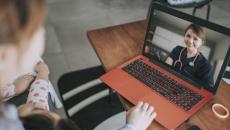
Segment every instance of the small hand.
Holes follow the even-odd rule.
[[[38,73],[45,73],[49,74],[49,69],[46,63],[40,61],[40,62],[37,63],[35,67],[35,71]]]
[[[35,66],[35,70],[38,74],[37,73],[37,78],[35,79],[41,79],[48,80],[49,78],[48,79],[49,75],[49,69],[47,65],[47,64],[44,63],[44,62],[40,62]]]

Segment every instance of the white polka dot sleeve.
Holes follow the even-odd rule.
[[[4,101],[6,101],[15,96],[15,85],[12,83],[10,83],[5,86],[0,88],[0,95]]]
[[[48,99],[49,89],[49,85],[48,81],[44,80],[35,80],[32,84],[30,88],[29,93],[27,100],[27,103],[35,103],[37,107],[42,109],[50,111],[49,110]]]

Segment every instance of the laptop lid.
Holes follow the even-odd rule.
[[[215,94],[218,88],[226,67],[229,61],[230,57],[230,28],[225,27],[202,19],[176,10],[169,7],[167,7],[155,2],[151,4],[149,15],[149,21],[147,29],[145,36],[145,40],[143,49],[142,54],[149,58],[154,64],[158,64],[160,66],[164,69],[176,75],[197,87],[203,88]],[[197,50],[198,53],[191,54],[191,57],[188,57],[191,51],[192,50]],[[170,65],[167,60],[171,58],[172,63]],[[192,42],[188,42],[188,39],[192,39]],[[198,43],[202,43],[201,47]]]

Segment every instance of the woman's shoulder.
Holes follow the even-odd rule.
[[[177,46],[172,50],[180,52],[184,47],[180,46]]]
[[[200,60],[202,60],[202,62],[208,62],[208,61],[202,53],[203,52],[199,52]]]
[[[201,60],[199,60],[203,67],[212,68],[211,64],[209,62],[201,52],[199,52],[200,58],[199,59]]]

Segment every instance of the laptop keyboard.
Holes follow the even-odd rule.
[[[136,79],[140,81],[151,88],[155,91],[169,100],[178,106],[186,111],[190,110],[197,103],[204,98],[203,96],[196,92],[184,86],[166,75],[157,70],[141,61],[142,60],[137,60],[122,68],[122,70],[136,78]]]

